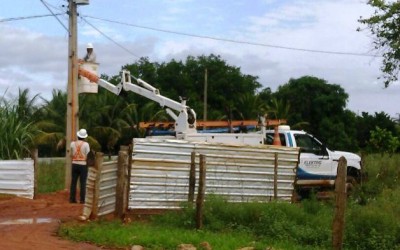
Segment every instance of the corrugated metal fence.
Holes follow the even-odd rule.
[[[87,186],[86,202],[83,214],[87,217],[91,215],[95,217],[113,213],[121,215],[128,209],[133,211],[161,209],[173,209],[180,208],[181,203],[188,200],[189,192],[189,179],[191,166],[195,167],[195,180],[199,179],[199,155],[204,155],[206,159],[206,181],[205,186],[206,194],[214,194],[223,196],[233,202],[247,202],[251,201],[266,202],[274,200],[292,201],[298,160],[298,149],[293,148],[270,146],[239,146],[220,144],[215,144],[162,139],[134,139],[132,155],[120,152],[118,161],[102,163],[103,153],[96,153],[96,167],[90,168]],[[197,193],[198,183],[197,180],[195,189]],[[127,164],[130,157],[131,163]],[[192,154],[197,156],[192,158]]]
[[[0,163],[0,193],[5,194],[17,195],[18,196],[33,199],[34,195],[34,160],[2,160]]]
[[[97,157],[97,162],[96,167],[90,167],[88,174],[86,194],[84,211],[84,215],[89,217],[92,212],[96,216],[101,216],[109,214],[115,211],[116,192],[117,180],[117,172],[118,166],[116,161],[106,162],[102,162],[102,158],[102,154],[98,154]],[[100,159],[98,156],[101,155]]]
[[[288,201],[292,200],[299,152],[297,148],[292,148],[268,146],[240,146],[181,141],[175,140],[149,139],[134,139],[133,154],[133,159],[130,182],[129,209],[170,209],[179,208],[181,202],[187,201],[189,189],[189,175],[192,152],[205,155],[207,171],[206,176],[206,192],[224,196],[229,200],[235,202],[261,201],[266,202],[274,199],[274,186],[276,185],[277,199]],[[196,157],[196,179],[198,179],[198,157]],[[275,176],[275,164],[278,168]]]

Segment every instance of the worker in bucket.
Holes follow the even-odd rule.
[[[85,202],[86,184],[88,172],[87,160],[87,156],[90,151],[90,147],[86,140],[88,136],[86,129],[80,129],[77,133],[78,140],[72,141],[70,146],[71,150],[72,163],[71,174],[70,196],[69,201],[71,203],[77,203],[76,196],[76,192],[77,182],[79,178],[80,184],[80,203],[82,204]]]
[[[92,43],[88,43],[87,46],[87,52],[84,58],[82,59],[86,62],[96,63],[96,55],[93,48],[93,44]]]

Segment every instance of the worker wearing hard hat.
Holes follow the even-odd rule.
[[[96,55],[94,51],[93,50],[93,45],[92,43],[88,43],[87,46],[87,53],[84,58],[83,60],[86,62],[96,63]]]

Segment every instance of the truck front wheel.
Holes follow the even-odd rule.
[[[347,179],[346,183],[347,191],[350,192],[351,192],[354,187],[355,186],[360,183],[361,179],[361,174],[359,170],[353,167],[348,167],[347,170],[347,175],[346,179]]]

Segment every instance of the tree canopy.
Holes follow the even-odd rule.
[[[370,0],[368,2],[375,10],[374,14],[368,18],[360,18],[359,22],[366,25],[375,37],[374,44],[376,49],[383,52],[383,59],[381,69],[383,76],[385,88],[387,87],[393,82],[398,80],[398,76],[400,69],[400,1]]]
[[[203,120],[205,71],[207,73],[208,85],[207,120],[256,120],[258,116],[266,114],[272,119],[287,119],[290,126],[294,129],[302,129],[313,134],[332,149],[350,150],[367,149],[377,150],[373,145],[377,145],[388,138],[397,138],[400,132],[398,124],[383,112],[371,115],[364,112],[360,116],[346,109],[348,95],[342,87],[313,76],[305,76],[291,80],[280,86],[276,92],[267,87],[262,89],[257,77],[243,74],[240,68],[229,65],[220,56],[210,55],[208,56],[188,57],[183,61],[172,60],[168,62],[150,62],[146,57],[121,67],[130,71],[131,75],[139,77],[160,90],[161,94],[179,102],[179,96],[189,98],[187,104],[196,111],[198,120]],[[19,90],[19,96],[12,101],[5,101],[4,97],[0,99],[1,127],[0,142],[1,157],[22,157],[27,154],[32,145],[39,147],[39,156],[61,156],[65,154],[65,137],[67,97],[65,92],[55,89],[50,100],[43,100],[39,106],[36,101],[37,95],[30,99],[27,90]],[[80,126],[88,129],[91,148],[111,155],[117,152],[120,145],[126,145],[131,143],[132,138],[145,136],[146,131],[138,126],[140,122],[165,121],[172,120],[158,103],[131,92],[123,92],[118,96],[100,87],[97,94],[80,94],[79,101]],[[120,75],[109,76],[103,75],[102,78],[114,84],[120,83]],[[392,139],[393,145],[388,152],[396,150],[397,141]],[[17,154],[17,150],[6,152],[11,147],[24,149]],[[12,130],[17,127],[21,130]]]

